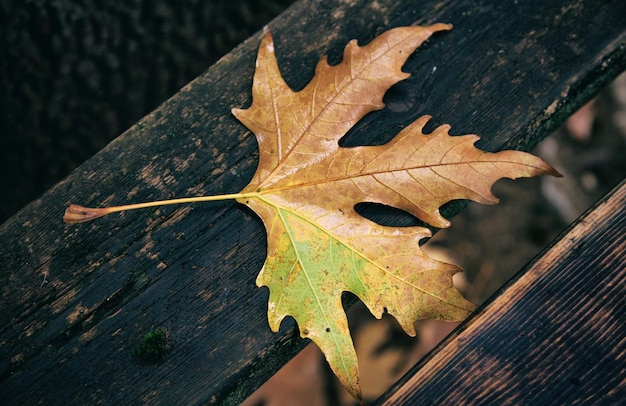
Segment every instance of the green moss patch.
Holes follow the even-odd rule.
[[[138,361],[148,363],[159,363],[164,361],[167,355],[168,350],[167,343],[167,335],[165,330],[161,328],[157,328],[146,333],[137,346],[132,351],[133,357]]]

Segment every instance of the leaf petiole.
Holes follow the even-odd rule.
[[[256,191],[251,193],[240,193],[219,195],[182,198],[156,201],[125,205],[96,208],[90,208],[72,204],[65,211],[63,219],[64,222],[70,224],[85,222],[101,217],[105,215],[117,212],[161,206],[179,204],[216,201],[228,200],[253,197],[258,196]]]

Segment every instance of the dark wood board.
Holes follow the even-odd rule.
[[[577,221],[553,246],[539,256],[504,288],[496,298],[483,306],[434,352],[406,375],[406,379],[392,388],[381,404],[394,405],[437,404],[513,404],[517,405],[562,404],[620,404],[626,394],[626,383],[624,379],[626,344],[626,232],[626,180]]]
[[[65,226],[60,220],[64,209],[70,201],[91,207],[195,195],[233,193],[243,189],[255,170],[258,154],[254,138],[230,113],[231,107],[248,107],[251,97],[251,81],[260,33],[241,45],[41,197],[0,226],[0,281],[2,300],[0,347],[0,397],[15,404],[54,403],[238,403],[307,343],[298,338],[293,323],[286,322],[278,335],[269,330],[265,315],[268,292],[253,285],[264,259],[266,247],[263,225],[254,214],[232,202],[172,207],[117,214],[82,225]],[[287,82],[297,90],[311,79],[315,64],[324,53],[336,62],[350,38],[364,43],[389,28],[417,23],[452,22],[455,30],[437,35],[411,57],[405,68],[413,76],[388,92],[387,109],[367,116],[348,137],[347,145],[383,141],[393,136],[402,126],[423,114],[433,114],[433,124],[451,123],[453,134],[478,133],[482,149],[530,148],[619,73],[625,67],[626,5],[623,1],[582,1],[572,5],[532,1],[511,5],[498,1],[376,1],[356,0],[348,2],[327,0],[298,2],[270,24],[281,69]],[[143,335],[157,326],[167,329],[170,352],[160,366],[135,363],[130,353]]]

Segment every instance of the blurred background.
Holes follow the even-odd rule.
[[[218,59],[283,11],[294,0],[183,0],[130,0],[122,2],[82,0],[16,1],[0,1],[0,190],[0,223],[37,197],[208,68]]]
[[[0,166],[0,223],[33,200],[190,81],[289,6],[294,0],[184,0],[131,0],[123,2],[52,0],[44,2],[8,1],[0,3]],[[556,167],[566,177],[497,182],[493,192],[502,200],[498,206],[471,205],[453,220],[453,226],[436,234],[424,247],[432,256],[457,264],[466,270],[454,281],[470,300],[481,304],[595,201],[626,177],[626,78],[624,74],[532,151]],[[364,394],[369,400],[377,397],[454,328],[457,324],[432,321],[417,321],[418,337],[407,337],[390,316],[376,321],[357,303],[350,312],[350,324],[361,365]],[[351,405],[355,402],[339,387],[315,346],[308,347],[248,400],[246,405]]]

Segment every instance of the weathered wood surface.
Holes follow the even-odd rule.
[[[242,189],[254,173],[258,154],[254,137],[230,115],[230,108],[249,106],[258,33],[125,133],[38,200],[29,205],[0,227],[0,281],[2,300],[0,347],[0,397],[15,404],[52,403],[172,403],[238,402],[263,382],[305,344],[288,321],[277,335],[270,332],[265,318],[267,291],[253,285],[266,253],[265,232],[255,215],[232,202],[173,207],[114,215],[84,225],[66,226],[60,220],[68,202],[94,206],[204,194],[232,193]],[[571,5],[533,1],[513,5],[498,1],[377,1],[358,0],[350,1],[300,1],[271,23],[280,67],[288,83],[298,90],[310,79],[319,56],[328,53],[337,62],[346,43],[353,38],[365,43],[388,28],[417,23],[452,22],[455,30],[436,36],[405,64],[412,77],[389,91],[386,110],[367,116],[349,138],[348,144],[384,141],[422,113],[434,115],[433,124],[451,123],[453,134],[481,133],[480,147],[491,150],[506,148],[528,149],[625,68],[626,4],[622,1],[581,1]],[[133,362],[130,351],[148,330],[160,326],[168,331],[171,348],[166,361],[155,367]]]
[[[426,360],[407,374],[407,379],[393,387],[381,403],[387,405],[446,404],[512,404],[516,405],[621,404],[626,398],[625,361],[626,347],[626,254],[626,185],[625,181],[578,221],[552,246],[539,256],[513,279],[495,299],[484,305]]]

